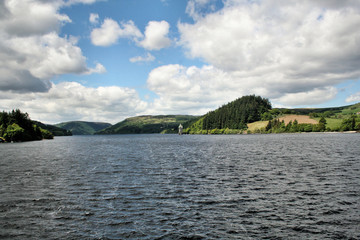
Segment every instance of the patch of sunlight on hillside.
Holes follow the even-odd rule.
[[[255,122],[247,124],[248,128],[248,130],[250,130],[252,132],[256,130],[257,129],[265,128],[267,126],[268,122],[269,121],[258,121],[256,122]]]

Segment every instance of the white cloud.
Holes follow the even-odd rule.
[[[245,91],[234,91],[231,81],[232,80],[230,75],[222,71],[211,66],[205,66],[201,68],[194,67],[186,67],[177,64],[173,65],[167,65],[156,68],[150,72],[147,82],[148,88],[156,93],[160,97],[155,100],[153,106],[154,112],[165,113],[178,113],[201,114],[220,106],[224,103],[231,101],[244,94],[245,94]]]
[[[90,74],[97,73],[102,74],[100,73],[105,73],[107,72],[105,67],[102,64],[98,63],[97,63],[95,67],[96,68],[92,68],[88,69],[88,70],[85,74],[89,75]]]
[[[142,34],[133,21],[123,22],[119,24],[114,20],[110,18],[106,18],[102,24],[99,28],[94,28],[91,33],[91,40],[93,45],[100,46],[110,46],[116,44],[120,38],[128,38],[132,40],[138,44],[138,46],[142,47],[148,50],[159,50],[171,46],[171,41],[168,36],[170,26],[168,22],[164,21],[150,21],[146,27],[144,35]],[[90,15],[90,22],[97,20],[96,16]]]
[[[86,64],[86,59],[82,54],[81,49],[71,43],[72,40],[60,37],[54,32],[45,35],[39,36],[24,37],[20,38],[18,37],[9,39],[5,42],[9,48],[18,54],[18,55],[23,57],[21,64],[17,64],[17,69],[26,68],[34,76],[43,79],[49,79],[53,76],[68,73],[84,73],[88,70]]]
[[[0,70],[3,74],[0,75],[0,90],[14,91],[18,92],[35,91],[45,92],[51,88],[50,79],[56,75],[72,73],[79,74],[86,74],[92,72],[103,72],[104,68],[101,64],[94,69],[88,68],[81,49],[76,45],[78,38],[71,36],[60,37],[58,32],[63,23],[72,22],[67,15],[59,14],[59,9],[63,6],[64,2],[60,1],[20,0],[7,0],[0,3],[1,11],[5,17],[0,17]]]
[[[94,24],[98,24],[99,22],[99,15],[95,13],[91,13],[89,17],[89,19],[90,23]]]
[[[62,0],[62,4],[66,6],[68,6],[76,4],[92,4],[98,1],[106,1],[104,0]]]
[[[171,41],[168,37],[169,30],[170,26],[168,22],[164,21],[150,21],[147,26],[145,30],[145,37],[140,43],[139,41],[139,45],[148,50],[159,50],[163,48],[169,47],[171,45]]]
[[[39,120],[46,123],[57,123],[63,121],[77,120],[92,121],[101,121],[113,123],[117,123],[127,117],[136,115],[141,112],[145,111],[147,107],[147,103],[142,101],[134,89],[117,87],[117,86],[89,88],[75,82],[63,82],[52,86],[48,92],[33,94],[35,93],[21,93],[1,92],[0,97],[0,108],[6,110],[10,110],[15,108],[19,108],[23,111],[29,113],[31,118],[35,120]]]
[[[21,0],[23,1],[15,0],[5,0],[3,8],[4,7],[3,11],[6,12],[5,17],[1,20],[0,25],[0,29],[1,31],[13,36],[20,36],[39,35],[54,31],[58,31],[62,23],[71,22],[70,18],[66,15],[58,13],[59,4],[52,2],[48,2],[32,0]]]
[[[339,4],[334,1],[285,1],[280,2],[276,0],[251,2],[250,1],[224,1],[225,6],[222,10],[204,15],[197,15],[194,24],[184,23],[179,23],[178,28],[181,35],[179,43],[186,49],[189,57],[201,59],[226,75],[224,88],[233,93],[256,93],[275,100],[281,101],[281,104],[289,105],[288,101],[295,105],[313,102],[314,104],[326,101],[334,97],[336,93],[333,86],[349,79],[360,79],[360,32],[360,3],[353,1],[347,1]],[[199,5],[202,1],[189,1]],[[301,96],[307,96],[307,101],[302,100]]]
[[[323,88],[316,88],[307,92],[292,93],[288,93],[281,97],[277,99],[273,99],[276,101],[288,104],[291,106],[304,105],[313,105],[317,104],[322,103],[325,101],[332,100],[336,95],[338,91],[335,87],[327,87]]]
[[[121,23],[121,26],[115,21],[109,18],[106,18],[100,28],[96,28],[92,30],[91,35],[91,40],[94,45],[99,46],[109,46],[115,44],[118,40],[120,38],[127,38],[134,39],[141,38],[142,36],[141,32],[139,30],[135,25],[133,21],[129,21],[124,23]]]
[[[145,57],[141,56],[137,56],[129,59],[129,61],[133,63],[138,62],[150,62],[155,60],[155,57],[149,53],[147,53],[147,55]]]
[[[153,107],[155,112],[168,113],[179,113],[202,114],[210,110],[215,109],[223,104],[234,100],[239,97],[246,95],[254,94],[269,98],[277,105],[285,104],[289,106],[310,105],[319,104],[332,99],[336,97],[337,91],[336,87],[316,87],[309,90],[303,90],[308,88],[308,83],[299,83],[296,88],[290,91],[288,86],[283,86],[282,82],[275,82],[270,79],[277,78],[276,74],[269,75],[260,85],[256,77],[244,77],[232,72],[226,72],[212,66],[204,66],[200,68],[194,66],[188,67],[177,65],[165,65],[152,70],[149,75],[147,82],[148,88],[157,94],[159,98],[155,99]]]
[[[346,102],[350,103],[353,102],[360,102],[360,92],[356,92],[358,93],[353,94],[346,98]]]

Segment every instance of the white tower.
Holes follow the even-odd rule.
[[[183,127],[181,123],[178,128],[179,130],[179,135],[182,135],[183,129]]]

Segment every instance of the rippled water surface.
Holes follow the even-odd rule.
[[[47,141],[7,144],[0,144],[0,238],[15,239],[360,239],[360,134],[283,134],[277,135],[192,136],[164,135],[136,135],[60,137]]]

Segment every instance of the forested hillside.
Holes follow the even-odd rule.
[[[69,121],[71,122],[67,122],[56,124],[55,126],[71,131],[73,135],[92,135],[96,132],[111,126],[113,126],[109,123],[95,122],[75,121]]]
[[[8,112],[0,112],[0,137],[8,142],[15,141],[28,141],[46,139],[52,139],[53,135],[50,131],[43,129],[36,125],[29,117],[28,113],[23,113],[18,109]]]
[[[208,113],[202,117],[196,122],[186,129],[185,132],[200,133],[206,131],[217,129],[247,129],[247,123],[249,123],[261,120],[264,114],[271,110],[271,105],[268,99],[263,98],[259,96],[251,95],[249,96],[244,96],[217,109]]]
[[[200,117],[195,121],[184,123],[185,128],[184,133],[197,134],[227,134],[250,133],[275,133],[298,132],[313,132],[336,131],[360,131],[360,103],[348,106],[324,108],[304,108],[298,109],[276,108],[272,109],[270,101],[261,97],[252,95],[242,97]]]
[[[35,124],[43,129],[50,131],[54,136],[72,136],[72,132],[68,130],[54,126],[55,125],[45,124],[37,121],[33,121]]]
[[[95,134],[130,134],[151,133],[176,133],[178,130],[178,126],[194,119],[198,117],[187,115],[163,115],[153,116],[147,115],[149,116],[142,116],[129,118],[110,127],[102,130]]]

